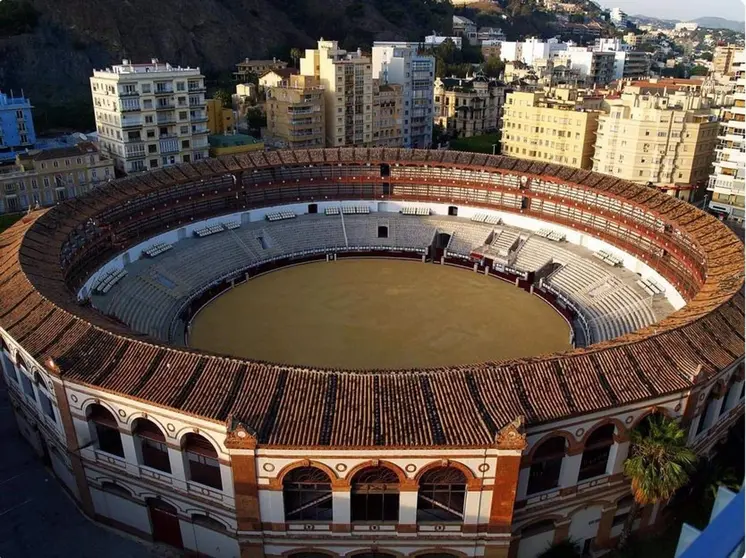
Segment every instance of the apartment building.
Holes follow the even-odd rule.
[[[236,72],[234,72],[234,77],[237,82],[244,83],[254,80],[272,70],[281,70],[287,67],[287,62],[274,58],[271,60],[251,60],[247,57],[245,60],[236,64]]]
[[[402,136],[403,124],[403,107],[404,97],[403,86],[399,84],[391,84],[383,83],[377,79],[373,79],[373,130],[372,145],[376,147],[401,147],[405,141]]]
[[[224,107],[221,99],[206,99],[207,126],[209,133],[215,135],[235,133],[235,118],[232,108]]]
[[[717,141],[718,123],[711,113],[708,99],[686,92],[678,91],[669,95],[645,94],[624,91],[619,98],[607,99],[609,113],[599,118],[594,157],[593,170],[611,174],[619,178],[660,186],[667,190],[675,190],[678,197],[688,199],[698,187],[706,182],[710,172],[714,148]]]
[[[739,48],[733,44],[716,46],[713,57],[713,73],[724,75],[730,74],[732,72],[732,68],[737,52],[739,52]]]
[[[304,148],[321,148],[325,146],[326,129],[325,122],[326,106],[323,89],[318,78],[314,76],[292,75],[277,86],[267,88],[266,93],[267,134],[265,141],[268,147],[297,149]]]
[[[591,169],[595,135],[599,117],[602,113],[603,100],[601,96],[585,95],[576,89],[566,88],[556,88],[533,92],[512,92],[507,94],[501,129],[501,153],[509,156],[565,165],[585,169]]]
[[[10,161],[14,159],[17,151],[31,148],[36,142],[36,138],[32,114],[32,106],[30,100],[22,96],[13,96],[0,92],[0,161]]]
[[[337,41],[327,41],[323,40],[318,41],[317,49],[307,49],[304,57],[300,62],[300,75],[317,77],[323,89],[325,108],[326,147],[357,146],[370,146],[372,142],[372,119],[373,92],[371,59],[362,55],[361,50],[351,53],[339,48]]]
[[[204,78],[198,68],[180,68],[154,59],[148,64],[133,64],[128,60],[104,70],[96,70],[90,80],[97,128],[101,150],[113,159],[117,167],[125,173],[138,172],[197,160],[208,157],[208,134]]]
[[[101,154],[95,144],[88,142],[82,142],[74,146],[31,151],[17,154],[14,166],[3,167],[0,171],[0,214],[17,212],[26,210],[30,207],[48,206],[85,193],[101,183],[105,182],[114,177],[114,162]]]
[[[434,77],[435,73],[435,60],[433,56],[418,53],[419,47],[418,43],[400,42],[374,42],[372,53],[372,78],[380,80],[381,84],[401,85],[403,99],[401,119],[401,146],[415,148],[429,148],[432,142]]]
[[[593,50],[596,52],[610,52],[615,54],[614,71],[612,79],[616,80],[623,79],[643,79],[648,77],[650,72],[651,59],[649,53],[641,51],[633,51],[630,45],[626,44],[619,38],[597,38],[594,43]]]
[[[467,40],[470,45],[478,45],[477,34],[477,27],[475,23],[469,19],[463,16],[453,15],[452,18],[452,25],[453,35],[460,36]]]
[[[442,126],[447,133],[455,137],[469,137],[486,133],[497,130],[505,97],[505,85],[499,81],[489,79],[481,74],[473,78],[437,78],[435,82],[434,95],[434,106],[435,122]]]
[[[721,108],[719,116],[720,122],[714,167],[714,171],[710,176],[707,188],[711,195],[710,209],[740,222],[744,222],[744,208],[746,169],[746,66],[744,50],[736,51],[731,68],[734,90],[732,98],[732,106]]]
[[[588,87],[594,86],[605,85],[613,81],[615,74],[616,57],[614,52],[591,51],[583,47],[570,47],[564,52],[559,53],[556,61],[565,65],[569,65],[573,68],[579,71],[580,78],[584,81],[584,85]]]

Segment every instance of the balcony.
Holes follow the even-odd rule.
[[[156,95],[170,95],[174,93],[173,87],[156,87],[154,93]]]
[[[209,121],[207,115],[198,115],[194,116],[190,116],[190,121],[193,123],[201,122],[205,122]]]
[[[139,118],[134,118],[130,119],[126,118],[121,118],[121,126],[123,129],[130,128],[138,127],[142,126],[143,121]]]
[[[155,107],[157,111],[172,110],[176,108],[174,104],[172,103],[158,103]]]
[[[121,108],[121,112],[139,112],[141,109],[139,105],[140,104],[136,105],[123,105]]]
[[[200,127],[198,128],[193,128],[192,130],[192,134],[195,135],[208,134],[209,132],[208,128],[206,127]]]
[[[167,124],[171,124],[176,122],[176,118],[175,115],[159,115],[157,119],[157,124],[160,125]]]
[[[124,90],[119,92],[119,96],[122,97],[137,97],[139,96],[139,92],[135,90]]]
[[[178,141],[172,140],[167,140],[165,141],[160,141],[160,153],[163,154],[175,153],[179,151],[179,145]]]
[[[190,93],[197,93],[206,92],[206,87],[197,85],[199,86],[189,86],[188,91]]]

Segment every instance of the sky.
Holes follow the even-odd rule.
[[[721,17],[737,21],[745,21],[744,13],[745,7],[742,0],[601,0],[600,4],[607,8],[618,7],[630,15],[643,15],[665,19],[672,19],[685,20],[708,16]]]

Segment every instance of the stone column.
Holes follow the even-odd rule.
[[[230,428],[224,444],[231,455],[231,465],[235,498],[236,515],[238,526],[238,531],[262,531],[255,452],[256,446],[256,438],[243,424],[239,423]],[[242,547],[242,558],[245,551]]]
[[[349,486],[333,487],[333,517],[332,532],[349,532],[351,529],[351,494]]]
[[[180,448],[169,445],[168,448],[168,453],[172,476],[176,485],[182,490],[186,490],[186,484],[187,480],[186,475],[184,459],[184,455]]]
[[[140,461],[138,456],[139,454],[134,437],[131,433],[120,429],[120,434],[127,471],[138,476],[140,472]]]
[[[569,538],[569,534],[571,522],[571,519],[566,519],[566,520],[555,522],[555,529],[553,541],[553,545],[559,543]]]
[[[582,459],[582,447],[575,450],[568,450],[568,454],[563,459],[560,471],[559,486],[564,489],[576,486],[578,481],[579,472]]]
[[[520,469],[517,495],[517,500],[521,500],[526,498],[529,481],[531,465],[524,467]]]
[[[417,533],[417,502],[418,496],[417,485],[413,483],[412,486],[400,486],[399,503],[399,521],[397,527],[399,533]]]
[[[610,543],[611,531],[613,522],[616,512],[616,505],[609,508],[603,508],[601,518],[598,526],[597,535],[594,543],[594,547],[600,549],[607,548]]]

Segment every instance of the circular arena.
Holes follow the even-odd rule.
[[[117,180],[81,198],[32,213],[0,236],[0,359],[19,428],[90,518],[139,536],[210,556],[323,557],[531,557],[569,536],[589,552],[613,546],[630,506],[629,488],[622,475],[631,432],[655,412],[680,418],[696,451],[706,455],[743,412],[744,354],[743,244],[716,219],[657,190],[593,172],[481,154],[402,149],[346,148],[257,153],[206,160]],[[658,505],[644,508],[637,529],[654,529],[662,515]]]

